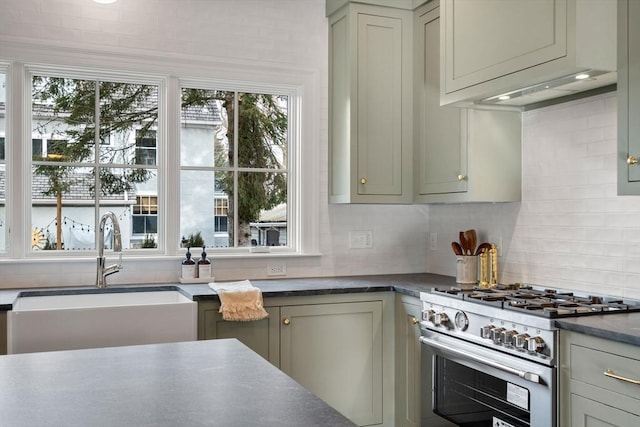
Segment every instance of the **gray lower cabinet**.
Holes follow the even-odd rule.
[[[421,318],[421,306],[419,298],[396,294],[395,314],[396,336],[395,346],[396,368],[396,427],[421,427],[421,349],[418,339],[420,335],[419,319]]]
[[[236,338],[277,367],[279,367],[279,307],[271,307],[265,306],[265,310],[269,313],[268,317],[262,320],[249,322],[229,322],[224,320],[219,312],[219,302],[199,302],[198,340],[213,339]]]
[[[365,426],[373,425],[390,427],[394,425],[394,366],[393,347],[384,343],[394,342],[393,320],[393,293],[379,293],[266,298],[264,305],[270,316],[260,321],[248,322],[225,322],[218,312],[219,304],[215,302],[199,302],[199,339],[237,338],[358,425]]]
[[[640,381],[640,352],[637,346],[617,342],[573,332],[562,330],[560,336],[561,345],[560,394],[560,425],[570,427],[605,426],[631,427],[640,426],[640,386],[630,381]]]
[[[350,419],[359,425],[374,425],[383,423],[382,365],[383,347],[381,330],[382,324],[382,302],[378,301],[363,302],[291,306],[280,308],[284,326],[281,330],[281,369],[305,387],[313,392]]]

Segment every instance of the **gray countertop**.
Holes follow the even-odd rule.
[[[216,340],[12,355],[0,357],[0,377],[3,383],[0,398],[0,425],[16,427],[27,426],[171,426],[307,426],[355,426],[349,420],[235,339]]]
[[[392,291],[419,298],[420,292],[428,292],[434,287],[450,287],[456,285],[454,277],[425,273],[410,274],[358,276],[289,279],[251,280],[252,284],[261,289],[264,297],[301,296]],[[564,318],[555,322],[559,328],[574,331],[640,346],[640,312],[622,314],[592,315],[575,318]],[[177,289],[195,301],[218,300],[218,295],[205,284],[167,284],[165,285],[137,285],[106,288],[106,291],[120,292],[124,290],[133,291],[157,289]],[[0,290],[0,310],[11,310],[13,303],[21,292],[32,294],[50,292],[50,289],[34,289],[30,290]],[[82,292],[105,292],[96,288],[82,288]],[[79,289],[63,288],[58,292],[77,293]]]

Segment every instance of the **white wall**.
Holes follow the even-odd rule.
[[[321,256],[286,260],[288,277],[393,273],[426,271],[426,242],[427,208],[423,206],[328,206],[327,201],[327,85],[328,35],[323,0],[121,0],[111,5],[99,5],[90,0],[0,0],[0,61],[3,55],[3,45],[23,42],[59,48],[86,50],[113,55],[135,53],[166,56],[168,62],[185,55],[221,62],[244,63],[259,76],[262,68],[287,67],[309,71],[317,76],[320,99],[305,98],[305,102],[316,103],[319,117],[305,117],[305,125],[314,125],[319,131],[314,140],[304,140],[304,144],[318,144],[320,155],[318,159],[319,182],[318,195],[320,199],[319,220]],[[76,260],[68,263],[50,262],[0,262],[0,288],[85,284],[94,282],[95,260]],[[128,259],[124,262],[125,270],[109,277],[109,283],[162,282],[178,280],[179,262]],[[214,274],[217,280],[264,278],[269,260],[259,259],[214,260]],[[350,230],[371,230],[374,234],[374,249],[349,249],[347,236]]]
[[[503,273],[499,276],[502,282],[520,282],[635,298],[640,298],[640,197],[616,196],[616,158],[617,154],[616,93],[609,93],[527,112],[523,116],[523,194],[521,203],[436,206],[431,206],[429,213],[429,230],[438,233],[439,246],[436,251],[429,251],[429,272],[455,275],[455,263],[449,244],[461,229],[476,228],[483,240],[502,235],[504,252],[500,260]]]

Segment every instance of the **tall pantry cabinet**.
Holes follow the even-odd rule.
[[[412,89],[412,11],[339,0],[326,2],[329,21],[329,197],[331,203],[410,203],[412,199]]]
[[[638,118],[640,114],[640,2],[633,0],[619,0],[618,5],[618,84],[617,88],[618,108],[618,195],[640,195],[640,122]]]

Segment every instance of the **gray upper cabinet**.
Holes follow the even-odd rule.
[[[640,165],[638,161],[640,157],[640,98],[640,2],[636,1],[620,0],[618,4],[618,13],[619,17],[618,26],[619,31],[618,44],[618,152],[618,195],[640,195]]]
[[[605,72],[615,71],[616,13],[615,2],[610,0],[579,1],[575,0],[442,0],[442,42],[441,47],[443,83],[441,89],[441,101],[443,105],[455,104],[463,106],[497,95],[539,83],[549,81],[587,70],[595,70]],[[598,83],[598,79],[589,79],[589,85],[600,86],[611,83],[611,76]],[[584,90],[576,86],[570,88],[568,92]]]
[[[433,1],[416,10],[414,54],[415,96],[416,101],[414,127],[415,144],[414,185],[414,201],[428,203],[455,202],[496,202],[517,201],[521,200],[521,115],[516,111],[479,110],[440,106],[439,100],[440,86],[439,48],[440,44],[440,9],[437,1]]]
[[[410,203],[412,199],[412,38],[412,12],[408,10],[347,2],[339,7],[328,1],[329,26],[329,198],[331,203]]]

